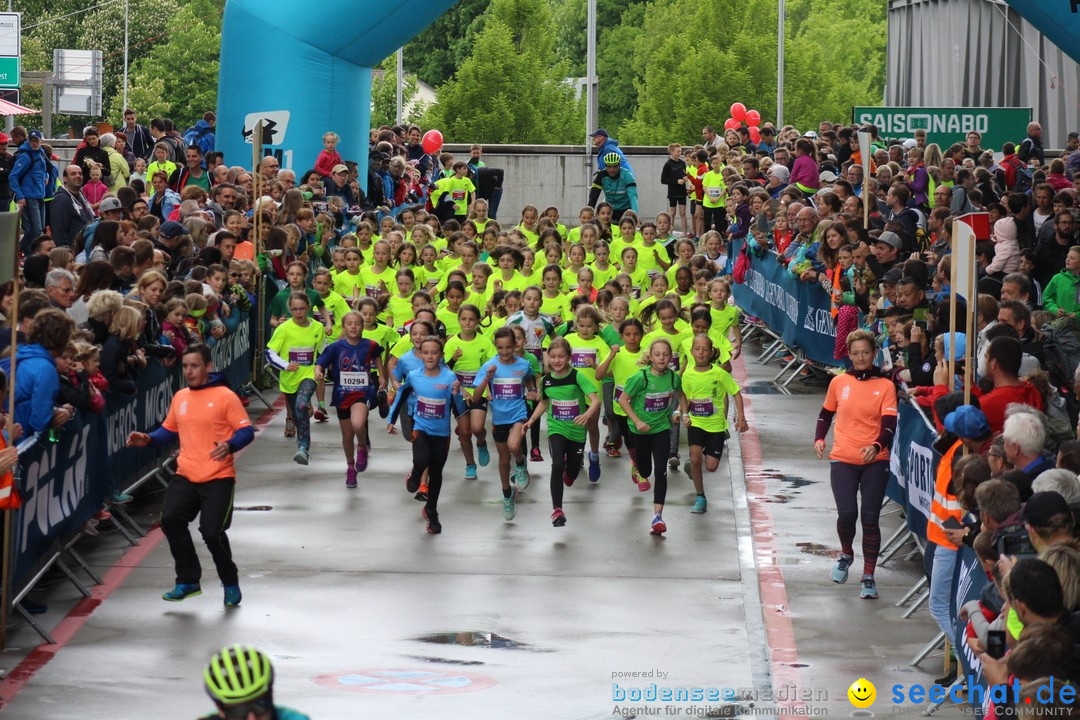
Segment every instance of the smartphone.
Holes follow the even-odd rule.
[[[924,330],[927,329],[927,308],[917,308],[913,310],[913,318],[914,324]]]
[[[987,635],[987,654],[996,659],[1000,659],[1004,657],[1006,650],[1005,630],[990,630]]]
[[[956,530],[963,530],[963,524],[954,517],[951,516],[942,523],[942,525],[945,529]]]

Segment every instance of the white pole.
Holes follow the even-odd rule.
[[[785,0],[779,0],[778,13],[778,38],[777,71],[777,133],[784,124],[784,76],[785,54],[785,21],[786,17],[785,6]]]
[[[125,0],[124,29],[124,63],[123,86],[123,105],[122,112],[128,108],[128,91],[129,49],[129,0]]]
[[[585,188],[588,193],[592,175],[592,157],[593,147],[589,134],[598,127],[598,79],[596,73],[596,36],[597,32],[596,9],[596,0],[587,0],[587,56],[586,79],[586,127],[585,150]]]
[[[397,79],[396,92],[396,124],[400,126],[403,122],[403,92],[404,78],[403,55],[403,48],[399,48],[397,52],[396,61],[396,75]]]

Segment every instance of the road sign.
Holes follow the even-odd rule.
[[[20,85],[20,75],[21,59],[18,57],[8,57],[0,56],[0,88],[18,88]]]
[[[0,57],[21,57],[21,13],[13,12],[2,12],[0,16]]]
[[[102,97],[103,53],[99,50],[54,49],[54,72],[58,79],[55,97],[55,111],[61,113],[80,115],[100,116],[102,112]]]
[[[453,694],[488,689],[496,684],[496,680],[490,677],[456,670],[443,671],[424,669],[402,668],[370,668],[349,672],[328,674],[315,678],[315,682],[323,686],[365,693],[392,695],[432,695]]]
[[[868,107],[857,106],[853,108],[853,120],[858,124],[872,123],[876,125],[882,138],[911,138],[917,130],[926,130],[928,143],[937,143],[943,150],[953,143],[964,143],[968,132],[975,130],[981,134],[981,147],[999,153],[1004,142],[1020,143],[1027,135],[1026,128],[1032,117],[1032,108],[1018,108]]]

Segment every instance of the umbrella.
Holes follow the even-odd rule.
[[[27,108],[18,104],[3,100],[0,100],[0,116],[24,115],[29,114],[38,114],[40,111]]]

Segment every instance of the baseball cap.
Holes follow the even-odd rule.
[[[885,272],[881,280],[881,282],[885,284],[896,285],[902,278],[902,271],[898,268],[894,267]]]
[[[4,133],[0,132],[0,144],[6,144],[10,142],[10,139],[8,135]]]
[[[175,221],[166,221],[159,227],[159,235],[160,235],[168,239],[172,239],[182,235],[189,234],[189,230],[180,223]]]
[[[904,140],[902,144],[905,149],[909,150],[917,146],[916,140],[912,138]]]
[[[113,211],[123,211],[123,206],[120,200],[115,197],[107,197],[102,200],[99,206],[99,211],[102,213]]]
[[[35,139],[39,140],[43,139],[42,133],[38,130],[31,130],[28,135],[28,139],[32,140]]]
[[[1066,515],[1071,521],[1071,512],[1067,502],[1061,494],[1056,491],[1042,491],[1032,495],[1022,509],[1022,516],[1025,522],[1036,528],[1052,527],[1052,518],[1056,515]]]
[[[601,136],[606,137],[610,137],[607,131],[603,128],[599,128],[590,134],[590,137],[596,137]]]
[[[883,243],[891,246],[897,250],[901,250],[903,246],[903,241],[897,234],[891,231],[883,231],[878,238],[873,241],[876,243]]]
[[[982,410],[970,405],[962,405],[945,417],[944,425],[946,430],[963,439],[981,439],[990,435],[991,431],[986,417]]]
[[[348,172],[348,167],[344,164],[336,164],[332,169],[332,173]]]
[[[838,177],[836,174],[829,170],[825,170],[819,174],[819,181],[825,183],[832,183],[837,181]]]
[[[816,131],[806,131],[803,136],[804,138],[813,139],[817,139],[818,135]]]

